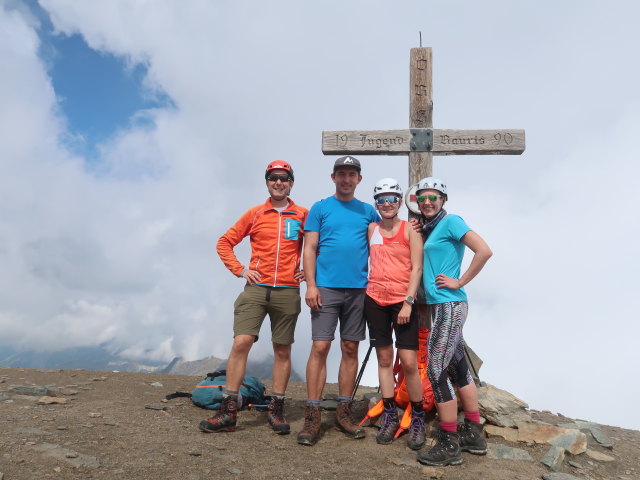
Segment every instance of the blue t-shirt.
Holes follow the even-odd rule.
[[[379,216],[373,207],[357,199],[349,201],[343,201],[331,196],[313,204],[305,224],[305,231],[319,232],[318,253],[316,264],[316,284],[321,287],[336,288],[366,288],[367,284],[368,264],[368,246],[367,231],[370,223],[379,221]]]
[[[462,218],[456,215],[446,215],[437,225],[428,238],[424,246],[424,258],[423,277],[427,304],[435,304],[458,301],[466,301],[467,297],[464,288],[454,290],[444,287],[437,290],[435,282],[435,276],[441,273],[458,280],[460,276],[460,269],[464,254],[465,246],[460,239],[471,229]]]

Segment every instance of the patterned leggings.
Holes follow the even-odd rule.
[[[433,327],[428,338],[428,355],[427,374],[432,386],[435,399],[438,404],[456,399],[452,381],[459,387],[463,387],[473,382],[469,367],[464,354],[464,343],[462,331],[466,318],[468,310],[467,302],[458,301],[432,305],[434,313]]]

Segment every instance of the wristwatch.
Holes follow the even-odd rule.
[[[414,297],[410,296],[407,296],[404,301],[405,301],[409,304],[412,305],[416,302],[415,301]]]

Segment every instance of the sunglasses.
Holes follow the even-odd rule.
[[[400,198],[394,195],[391,195],[387,196],[380,196],[374,199],[377,206],[383,206],[387,201],[391,205],[393,205],[400,202]]]
[[[438,201],[436,200],[443,197],[439,195],[418,195],[416,198],[418,203],[422,203],[426,201],[427,199],[431,202],[433,202]]]
[[[279,180],[284,183],[284,182],[288,182],[293,181],[291,177],[285,174],[269,174],[266,179],[273,182],[277,182]]]

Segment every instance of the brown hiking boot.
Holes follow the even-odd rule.
[[[351,416],[352,401],[347,402],[340,402],[336,411],[336,420],[335,418],[336,428],[344,432],[348,436],[358,439],[365,437],[365,430],[354,422]]]
[[[270,410],[268,416],[268,422],[271,427],[277,434],[282,435],[290,433],[290,426],[287,422],[284,415],[284,398],[279,399],[274,396],[270,403]]]
[[[466,418],[465,419],[464,424],[458,424],[458,432],[460,436],[460,443],[461,451],[477,455],[485,455],[487,452],[487,442],[484,433],[484,426],[481,424],[473,422]]]
[[[237,410],[237,398],[235,397],[225,396],[222,401],[219,413],[200,422],[199,429],[203,432],[207,433],[216,432],[232,432],[236,430]]]
[[[417,460],[423,464],[433,466],[458,465],[463,464],[463,459],[461,455],[460,442],[458,433],[450,432],[443,430],[439,430],[437,442],[431,449],[426,452],[419,452]]]
[[[320,408],[308,405],[306,405],[304,416],[305,420],[304,425],[302,430],[297,437],[297,442],[302,445],[313,446],[318,440],[320,435],[321,423],[321,415]]]

